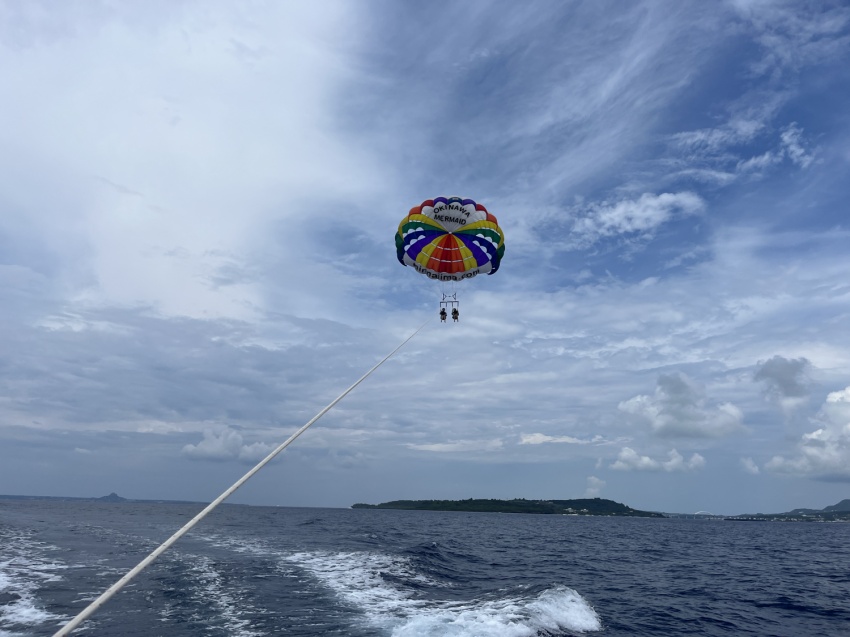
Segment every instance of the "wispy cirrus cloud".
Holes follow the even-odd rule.
[[[759,45],[759,55],[749,63],[747,72],[751,80],[759,78],[733,99],[717,102],[713,106],[721,112],[715,125],[673,133],[669,138],[679,153],[672,176],[726,187],[739,179],[758,178],[778,171],[785,162],[799,169],[808,169],[821,152],[803,126],[793,119],[784,119],[786,105],[798,98],[801,72],[805,69],[842,65],[850,45],[850,10],[839,3],[820,5],[754,0],[733,0],[727,4],[740,21],[740,26]]]
[[[683,132],[673,135],[674,146],[683,153],[675,164],[678,169],[671,175],[678,178],[692,179],[722,187],[728,186],[743,178],[760,177],[779,168],[785,162],[801,169],[807,169],[815,161],[818,151],[801,126],[792,121],[776,131],[771,128],[771,121],[776,115],[768,109],[748,114],[744,119],[734,118],[727,123],[716,128]],[[764,148],[764,144],[770,147],[756,155],[751,154],[753,146]]]
[[[676,217],[683,217],[697,214],[705,210],[705,202],[693,192],[680,192],[658,194],[644,193],[640,198],[593,204],[573,222],[571,234],[577,246],[587,246],[603,238],[622,235],[649,238],[658,227]]]
[[[767,76],[774,81],[779,81],[790,73],[794,73],[807,66],[835,60],[843,55],[850,44],[848,29],[850,22],[850,9],[841,3],[827,3],[823,5],[812,5],[793,2],[766,0],[730,0],[730,4],[748,24],[753,31],[754,37],[762,49],[760,58],[750,64],[751,73],[758,76]]]

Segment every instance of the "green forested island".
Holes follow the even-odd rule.
[[[508,500],[486,499],[446,500],[398,500],[375,505],[360,503],[353,504],[351,508],[364,509],[393,509],[416,510],[482,512],[550,514],[645,517],[664,518],[664,514],[637,510],[611,500],[596,498],[587,499],[553,500],[534,500],[518,499]]]

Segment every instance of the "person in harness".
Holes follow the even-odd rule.
[[[445,307],[441,308],[439,313],[441,322],[446,322],[447,314]]]
[[[453,308],[452,311],[452,317],[454,322],[458,322],[459,318],[459,312],[458,308]]]

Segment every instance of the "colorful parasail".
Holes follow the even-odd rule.
[[[495,216],[489,213],[484,206],[472,200],[455,197],[437,197],[411,209],[400,223],[395,237],[398,261],[431,278],[446,281],[467,279],[482,273],[494,274],[498,269],[505,250],[503,233]]]

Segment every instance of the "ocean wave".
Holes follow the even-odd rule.
[[[532,598],[520,596],[497,600],[445,604],[432,608],[421,609],[407,617],[391,631],[394,637],[537,637],[562,635],[566,630],[576,634],[601,630],[600,618],[590,604],[575,590],[559,585],[545,590]]]
[[[285,557],[285,561],[307,571],[338,595],[342,601],[360,610],[367,624],[391,631],[392,637],[450,637],[532,637],[562,634],[566,631],[581,633],[601,630],[601,621],[594,609],[578,592],[565,586],[555,585],[536,594],[524,593],[497,599],[464,601],[446,601],[423,596],[420,592],[423,585],[438,586],[437,582],[417,571],[408,558],[375,552],[298,552]]]

